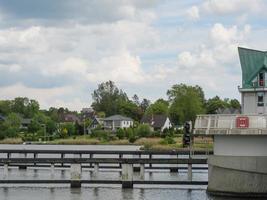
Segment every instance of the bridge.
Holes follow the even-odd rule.
[[[207,170],[207,166],[202,166],[207,164],[207,156],[213,153],[212,151],[191,151],[189,150],[173,151],[108,151],[64,150],[12,150],[0,149],[0,163],[4,168],[4,179],[0,180],[0,184],[44,184],[56,184],[69,183],[73,187],[81,187],[81,184],[87,183],[92,184],[121,184],[123,188],[132,188],[134,184],[152,184],[185,185],[207,185],[208,181],[193,181],[192,176],[193,170]],[[27,170],[28,167],[40,168],[45,167],[50,167],[50,179],[42,180],[12,180],[8,178],[8,167],[17,167],[21,169]],[[188,177],[186,181],[144,180],[144,176],[145,170],[156,170],[170,170],[170,172],[179,172],[180,169],[187,170],[187,175]],[[121,174],[121,180],[81,180],[82,168],[88,168],[93,170],[93,175],[96,175],[101,172],[100,168],[109,168],[118,169]],[[71,176],[69,180],[58,180],[54,178],[55,174],[55,167],[69,168]],[[133,180],[133,172],[139,172],[139,180]]]

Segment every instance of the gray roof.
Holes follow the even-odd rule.
[[[151,126],[155,128],[159,128],[163,127],[168,117],[165,115],[156,115],[148,116],[144,115],[141,120],[141,123],[145,123],[150,125]]]
[[[103,121],[133,121],[133,119],[126,117],[125,117],[121,115],[114,115],[110,116],[106,118],[103,119]]]

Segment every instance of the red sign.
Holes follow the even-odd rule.
[[[236,120],[236,128],[249,128],[249,118],[245,116],[241,116],[243,117],[237,117]]]

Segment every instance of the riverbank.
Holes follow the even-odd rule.
[[[25,144],[35,144],[66,145],[135,145],[142,146],[142,150],[157,150],[161,151],[178,150],[184,149],[182,143],[182,137],[164,138],[158,137],[138,138],[135,142],[131,143],[126,139],[119,139],[108,141],[90,137],[88,136],[79,136],[75,137],[71,137],[64,139],[57,139],[52,141],[40,142],[29,142]],[[193,148],[196,149],[203,149],[212,150],[213,146],[213,142],[211,138],[200,137],[194,139],[194,143]],[[21,138],[7,138],[3,140],[0,140],[0,144],[21,144],[25,143]]]

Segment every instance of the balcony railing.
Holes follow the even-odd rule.
[[[227,134],[238,135],[267,135],[267,115],[198,115],[195,122],[194,129],[194,134],[207,135],[217,135],[221,134],[223,135]]]

